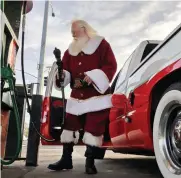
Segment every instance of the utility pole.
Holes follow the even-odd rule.
[[[39,63],[38,74],[38,78],[37,83],[39,83],[39,85],[37,85],[37,89],[36,94],[41,95],[42,95],[44,84],[43,85],[44,79],[43,81],[44,77],[43,75],[44,67],[44,56],[45,52],[46,40],[47,31],[48,17],[49,4],[49,0],[48,0],[46,1],[45,2],[44,16],[43,27],[42,36],[41,43],[41,47],[40,56]]]
[[[48,18],[49,0],[46,0],[45,3],[44,15],[43,26],[41,43],[41,47],[39,63],[38,74],[38,79],[37,84],[38,82],[36,94],[32,96],[31,115],[29,129],[28,142],[26,160],[26,166],[37,166],[38,161],[38,157],[39,147],[40,137],[36,132],[34,128],[34,126],[39,133],[40,131],[40,124],[41,112],[41,108],[43,97],[44,77],[43,72],[44,74],[44,58],[46,42],[47,28]],[[32,123],[33,121],[34,125],[33,127]]]

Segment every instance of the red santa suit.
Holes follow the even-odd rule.
[[[110,83],[112,80],[115,73],[116,73],[117,65],[115,57],[109,43],[101,36],[95,36],[89,40],[80,52],[74,52],[71,47],[65,52],[62,60],[65,74],[64,87],[70,83],[71,89],[72,89],[70,98],[67,100],[66,109],[66,116],[64,129],[61,136],[61,143],[68,143],[73,142],[76,144],[79,138],[79,130],[83,127],[84,132],[83,143],[93,146],[101,146],[105,129],[105,125],[106,121],[109,117],[109,110],[112,106],[111,100]],[[74,88],[74,82],[77,78],[84,80],[85,75],[89,76],[93,82],[92,85],[85,88]],[[82,126],[80,121],[81,117],[85,117],[85,121],[84,126]],[[57,82],[55,78],[55,86]]]

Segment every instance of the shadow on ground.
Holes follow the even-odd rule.
[[[149,158],[150,157],[140,158],[127,158],[125,155],[125,158],[106,158],[103,160],[96,160],[96,166],[99,172],[97,175],[93,175],[93,177],[116,178],[120,177],[121,178],[162,178],[155,160],[153,157]],[[84,168],[85,160],[86,159],[83,158],[79,159],[73,159],[74,167],[74,169],[70,171],[61,171],[57,172],[51,171],[47,169],[47,165],[50,163],[48,159],[40,163],[39,166],[35,167],[26,167],[22,164],[18,166],[17,163],[14,167],[13,165],[9,167],[6,166],[2,172],[2,178],[57,178],[71,178],[80,177],[78,178],[92,177],[92,176],[84,174]]]

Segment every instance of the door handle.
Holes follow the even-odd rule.
[[[133,106],[134,105],[135,95],[133,91],[130,93],[130,98],[129,98],[131,106]]]

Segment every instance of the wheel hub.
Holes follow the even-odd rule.
[[[162,118],[159,125],[160,135],[160,150],[163,150],[164,158],[167,163],[166,166],[171,172],[177,175],[180,175],[181,173],[181,105],[174,101],[173,101],[169,103],[168,104],[163,111],[161,118],[162,116]]]
[[[173,132],[173,136],[176,148],[181,152],[181,118],[177,120],[175,124]]]

